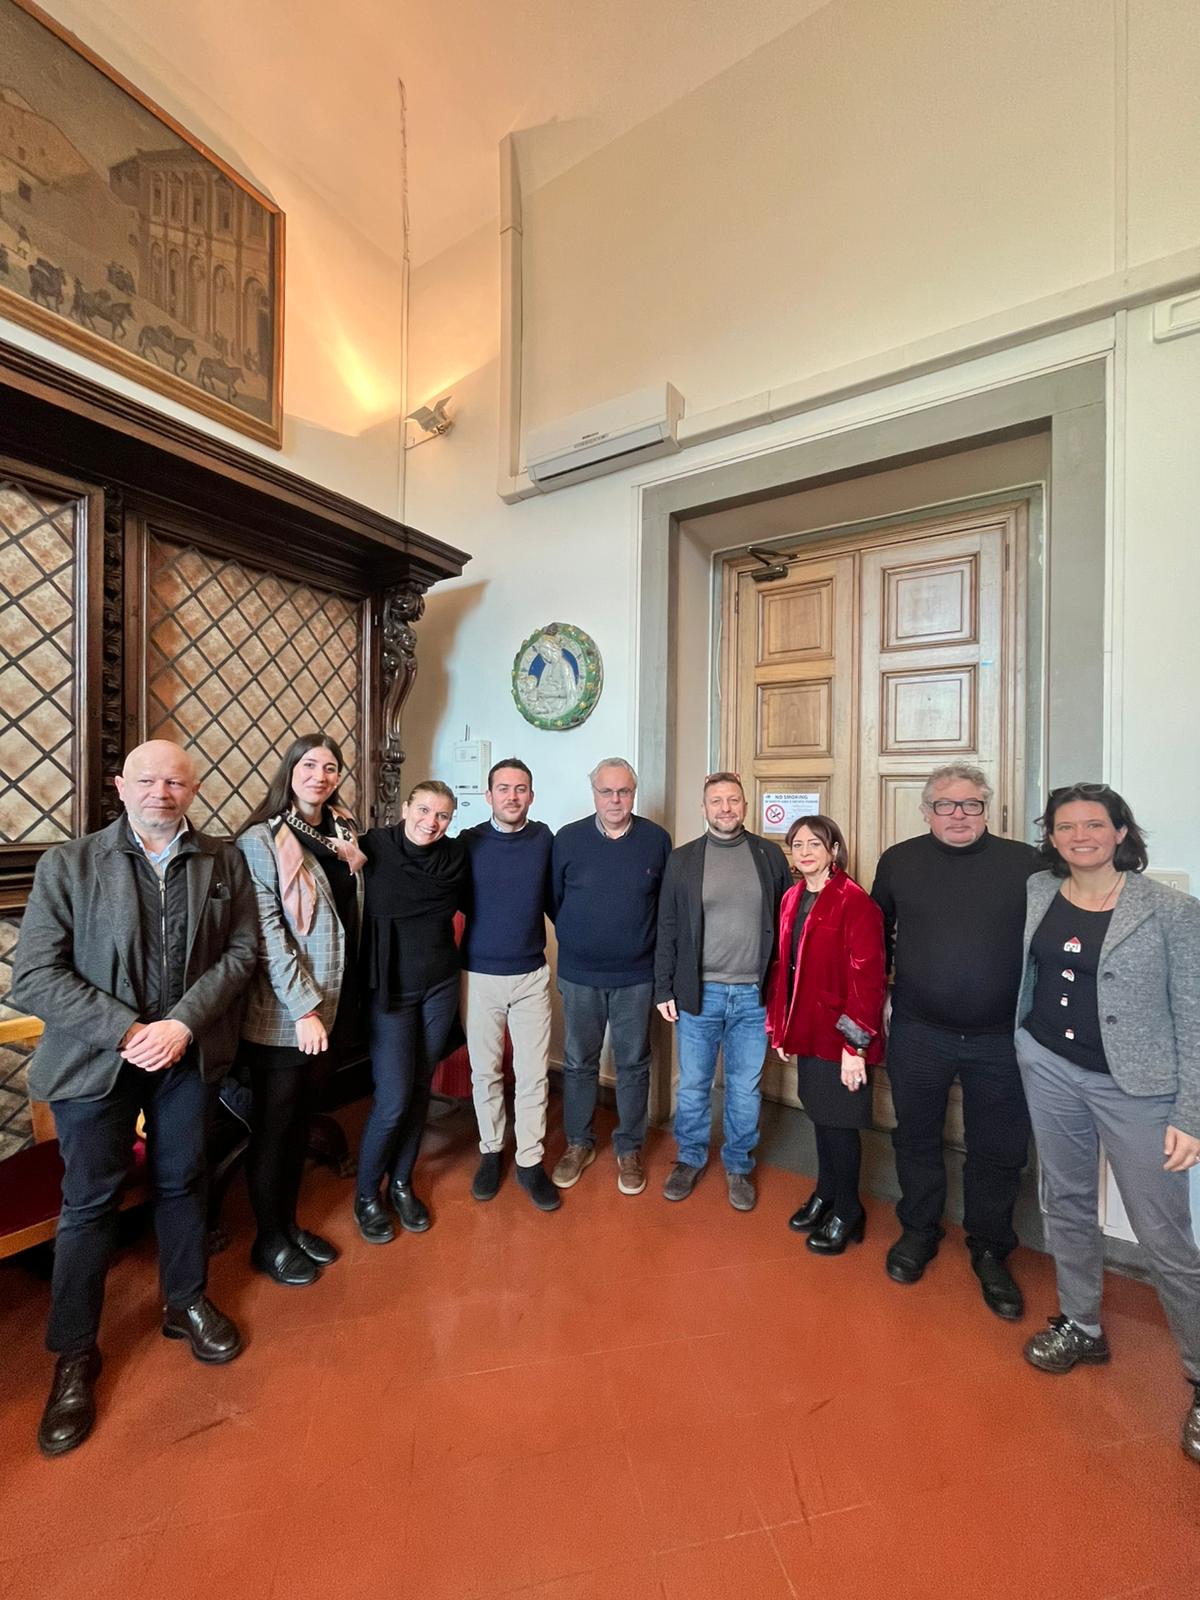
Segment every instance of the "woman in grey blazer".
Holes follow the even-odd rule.
[[[339,1253],[329,1241],[298,1226],[296,1216],[318,1058],[328,1060],[354,1031],[359,991],[352,972],[359,939],[362,855],[357,849],[352,821],[338,800],[343,760],[337,742],[316,731],[297,738],[287,750],[263,800],[244,825],[237,842],[246,859],[256,896],[259,922],[259,964],[248,991],[239,1059],[248,1068],[254,1097],[246,1175],[258,1231],[250,1254],[253,1266],[283,1285],[310,1285]]]
[[[1025,1357],[1042,1371],[1065,1373],[1076,1365],[1107,1363],[1111,1353],[1100,1324],[1103,1256],[1098,1214],[1099,1146],[1103,1146],[1177,1344],[1193,1398],[1183,1424],[1182,1448],[1200,1463],[1200,1258],[1191,1218],[1188,1175],[1200,1162],[1200,903],[1141,875],[1148,861],[1145,841],[1125,800],[1106,785],[1081,783],[1051,791],[1043,818],[1040,857],[1047,869],[1030,877],[1016,1046],[1038,1150],[1048,1243],[1055,1259],[1061,1313],[1025,1346]]]

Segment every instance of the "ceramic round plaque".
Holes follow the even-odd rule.
[[[602,689],[603,669],[600,653],[591,637],[573,624],[552,623],[536,631],[522,643],[515,658],[512,674],[512,693],[522,715],[537,728],[547,731],[564,731],[583,724],[597,703]]]

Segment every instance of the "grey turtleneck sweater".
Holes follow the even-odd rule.
[[[759,875],[744,830],[729,840],[709,831],[706,838],[703,879],[703,933],[702,978],[705,983],[747,984],[759,982],[760,932],[762,917],[762,891]]]

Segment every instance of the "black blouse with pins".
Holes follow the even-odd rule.
[[[1108,1074],[1109,1070],[1100,1033],[1097,984],[1102,948],[1113,911],[1085,911],[1068,902],[1061,893],[1054,897],[1031,941],[1031,953],[1038,967],[1032,1009],[1022,1025],[1042,1046],[1087,1070]]]

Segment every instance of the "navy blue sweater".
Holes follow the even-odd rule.
[[[598,988],[619,988],[652,983],[659,889],[672,844],[668,832],[648,819],[634,816],[629,832],[615,841],[600,831],[594,813],[561,829],[554,841],[552,877],[558,944],[558,975],[567,981]]]
[[[531,820],[518,832],[502,832],[489,819],[462,833],[471,868],[471,899],[460,957],[464,970],[495,975],[517,975],[535,971],[545,964],[545,915],[549,909],[549,875],[553,833],[545,824]]]

